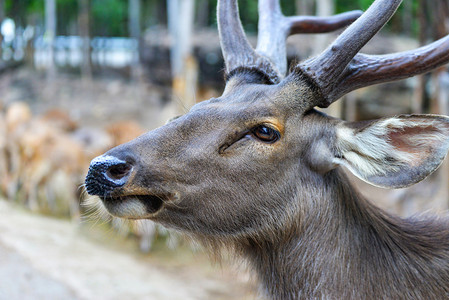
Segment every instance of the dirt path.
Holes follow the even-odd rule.
[[[68,221],[36,216],[16,208],[7,202],[0,200],[0,299],[122,299],[252,299],[251,290],[247,286],[244,279],[238,277],[230,278],[226,271],[214,270],[210,271],[198,270],[198,266],[177,268],[163,267],[164,263],[153,265],[149,259],[142,259],[142,255],[134,254],[112,249],[105,245],[99,245],[85,236],[79,226]]]
[[[26,299],[30,300],[49,299],[77,299],[76,293],[67,286],[62,283],[51,278],[33,267],[27,259],[0,243],[0,299]]]

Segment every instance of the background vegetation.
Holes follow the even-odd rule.
[[[93,36],[128,36],[128,0],[90,0],[90,11],[93,22],[90,27]],[[25,26],[29,24],[44,25],[45,1],[39,0],[5,0],[5,16],[13,19],[20,25]],[[419,21],[416,17],[421,0],[408,0],[403,3],[389,25],[396,34],[404,30],[410,31],[416,36],[419,26]],[[72,35],[77,33],[77,24],[80,0],[56,0],[58,20],[58,33],[62,35]],[[156,0],[141,0],[142,26],[146,27],[156,24],[166,23],[166,18],[163,13],[166,9],[166,1]],[[217,0],[197,0],[197,25],[215,27],[215,9]],[[257,0],[240,0],[239,3],[242,22],[247,30],[255,31],[257,23]],[[357,9],[366,10],[372,2],[371,0],[334,0],[334,5],[336,13]],[[292,15],[300,13],[301,2],[309,2],[305,5],[310,9],[307,13],[313,14],[316,6],[313,0],[282,0],[281,4],[286,15]]]

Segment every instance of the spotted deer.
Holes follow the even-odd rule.
[[[269,299],[449,299],[449,219],[427,216],[402,219],[380,209],[359,194],[342,170],[341,165],[366,182],[385,188],[401,188],[419,182],[438,168],[449,149],[449,117],[436,115],[402,115],[366,122],[348,122],[322,114],[315,107],[326,107],[350,91],[366,86],[405,78],[430,71],[449,62],[449,36],[421,48],[389,55],[368,55],[357,53],[388,21],[400,4],[401,0],[376,0],[363,14],[357,11],[325,18],[303,16],[286,18],[281,12],[278,0],[259,0],[259,40],[255,49],[248,43],[239,18],[237,0],[218,0],[218,27],[226,70],[226,85],[222,96],[196,104],[188,113],[130,142],[114,148],[91,162],[85,186],[89,194],[98,196],[111,215],[129,219],[149,219],[194,237],[213,251],[225,248],[245,259],[258,278],[262,294]],[[338,38],[319,55],[293,65],[287,73],[286,39],[290,34],[331,31],[348,25]]]

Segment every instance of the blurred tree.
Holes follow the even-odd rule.
[[[23,27],[27,25],[29,16],[37,13],[43,16],[44,12],[44,8],[45,4],[43,0],[2,0],[4,4],[4,16],[13,19],[18,27]]]
[[[79,35],[79,14],[81,10],[80,5],[81,5],[79,0],[56,0],[56,6],[57,14],[58,18],[56,31],[58,32],[58,35]]]
[[[419,23],[419,33],[418,38],[420,45],[424,45],[432,41],[440,38],[444,36],[448,33],[447,26],[449,18],[449,5],[447,0],[436,0],[430,1],[422,0],[418,0],[419,7],[417,12]],[[430,79],[430,74],[418,76],[417,79],[417,83],[415,86],[412,107],[413,112],[419,113],[422,112],[428,112],[431,108],[431,97],[426,87]],[[436,74],[438,70],[433,73]],[[432,101],[435,103],[438,101]]]
[[[3,21],[5,16],[4,9],[4,0],[0,0],[0,28],[1,29],[1,25]],[[2,60],[3,50],[2,52],[3,36],[1,30],[0,30],[0,61]]]
[[[405,34],[410,35],[413,31],[413,2],[411,1],[405,1],[404,3],[403,1],[402,21],[402,29]]]
[[[82,77],[88,80],[92,80],[92,62],[91,58],[90,33],[90,0],[78,0],[79,11],[78,22],[79,34],[82,40],[82,56],[81,73]]]
[[[146,28],[157,25],[167,25],[167,16],[166,1],[154,0],[141,0],[141,4],[142,8],[141,11],[141,21],[143,28]]]
[[[48,63],[47,76],[49,80],[53,80],[55,76],[56,72],[56,67],[54,61],[54,42],[56,34],[56,4],[55,0],[45,0],[45,37],[48,47]]]
[[[101,36],[125,36],[129,35],[128,21],[129,15],[127,9],[131,0],[91,0],[91,25],[92,35]],[[417,18],[419,0],[406,0],[400,7],[397,13],[388,26],[396,32],[406,31],[416,35],[419,22]],[[5,11],[7,16],[13,18],[19,26],[26,25],[28,16],[33,13],[44,13],[44,0],[3,0],[5,4]],[[59,20],[57,31],[63,34],[72,34],[76,33],[79,0],[56,0]],[[166,24],[166,15],[165,11],[166,1],[156,0],[141,0],[141,14],[145,17],[143,21],[145,26],[157,24]],[[215,26],[216,20],[215,11],[217,0],[196,0],[196,13],[199,26]],[[257,0],[239,0],[241,18],[245,29],[251,32],[255,32],[257,28]],[[302,14],[313,14],[317,0],[280,0],[285,15]],[[334,0],[335,11],[339,13],[350,10],[357,9],[366,10],[374,0]],[[425,0],[429,3],[439,2],[432,0]],[[442,1],[447,3],[447,0]]]
[[[140,0],[129,0],[128,7],[129,18],[128,19],[129,36],[133,38],[138,39],[140,38],[140,16],[141,4]]]
[[[90,30],[90,36],[134,36],[132,30],[133,18],[130,9],[136,0],[87,0],[90,4],[90,20],[83,31],[80,27],[80,21],[83,17],[82,0],[51,0],[56,3],[58,20],[55,31],[62,35],[72,35],[79,34],[83,37],[86,27]],[[45,28],[47,0],[1,0],[4,4],[4,11],[6,16],[13,19],[19,29],[29,24],[35,24],[39,35],[41,28]],[[389,32],[411,35],[418,38],[420,25],[418,14],[423,14],[422,9],[419,8],[420,0],[407,0],[399,7],[398,11],[386,28]],[[155,25],[167,25],[166,1],[156,0],[137,0],[140,4],[139,12],[141,19],[140,28],[145,28]],[[216,28],[216,6],[217,0],[194,0],[195,6],[196,26]],[[256,32],[258,17],[256,0],[239,0],[240,15],[245,29],[249,34]],[[302,14],[313,14],[321,0],[281,0],[282,9],[285,15]],[[374,0],[336,0],[329,2],[334,5],[336,13],[357,9],[366,10]],[[434,30],[441,31],[438,27],[443,28],[445,23],[429,20],[427,30],[427,36],[435,35]],[[449,5],[449,0],[425,0],[426,5]],[[444,11],[444,7],[439,9],[434,8],[425,15],[427,19],[432,18],[433,12],[440,13]],[[30,22],[32,14],[34,22]]]
[[[258,10],[257,1],[251,0],[239,0],[238,3],[240,15],[240,18],[245,29],[245,31],[252,32],[256,32],[257,30],[258,16]]]
[[[335,4],[333,0],[316,0],[316,16],[332,16],[335,12]],[[315,37],[315,43],[314,50],[317,55],[323,51],[327,46],[330,42],[329,35],[320,34]],[[329,114],[335,117],[342,117],[342,113],[343,103],[342,101],[338,101],[329,106],[325,111]]]
[[[194,7],[194,0],[168,0],[167,12],[168,14],[168,24],[171,40],[171,63],[172,73],[174,77],[178,76],[181,74],[184,67],[184,62],[187,57],[191,55],[192,51],[192,46],[191,41]]]
[[[171,41],[170,58],[173,81],[173,95],[179,106],[179,113],[183,113],[192,106],[194,105],[196,96],[195,94],[198,74],[198,68],[192,52],[192,34],[194,18],[194,0],[168,0],[167,4],[168,22]]]
[[[446,115],[449,115],[449,74],[447,66],[444,66],[432,72],[431,77],[433,85],[433,88],[431,93],[429,109],[431,113]],[[449,1],[445,0],[433,0],[428,3],[428,15],[426,16],[431,24],[431,31],[427,33],[430,34],[426,37],[431,40],[439,39],[449,34]],[[438,199],[442,202],[441,207],[448,207],[449,201],[449,161],[447,158],[438,170],[437,175],[442,188],[438,189],[440,191],[435,198]]]
[[[333,15],[335,11],[335,7],[334,2],[333,0],[316,0],[316,15],[326,17],[324,16],[329,16]],[[318,54],[322,52],[329,43],[329,37],[330,36],[321,34],[316,36],[315,42],[315,46],[314,48],[316,52],[315,54]]]
[[[429,3],[432,7],[433,14],[430,17],[431,22],[432,20],[433,34],[432,38],[436,40],[441,38],[448,34],[449,28],[449,2],[446,0],[434,0]]]
[[[196,21],[196,25],[201,28],[202,27],[207,27],[209,24],[210,15],[210,11],[209,6],[210,4],[208,0],[201,0],[197,1],[197,6],[196,10],[197,12]]]
[[[139,46],[141,34],[141,26],[140,22],[141,0],[129,0],[128,8],[129,18],[129,29],[130,37],[134,39]],[[137,78],[139,74],[139,56],[136,50],[134,53],[133,61],[131,67],[131,77]]]
[[[120,37],[128,36],[127,20],[128,18],[128,0],[92,0],[92,34],[95,36],[122,36]]]
[[[24,14],[22,13],[24,10],[24,5],[23,1],[19,1],[13,1],[11,5],[11,13],[14,18],[16,25],[21,26],[24,22]]]
[[[335,8],[334,1],[332,0],[316,0],[316,4],[317,8],[316,14],[319,16],[329,16],[334,14]]]
[[[299,15],[313,15],[314,7],[313,9],[314,3],[314,1],[312,0],[296,0],[296,14]]]
[[[281,8],[284,14],[285,15],[287,16],[296,15],[296,9],[297,11],[296,2],[297,0],[296,1],[292,0],[282,0],[280,1],[281,5]]]
[[[446,81],[449,76],[448,69],[445,65],[432,73],[432,81],[435,82],[435,90],[432,96],[431,107],[430,113],[448,114],[449,110],[449,99],[447,95],[449,95],[449,87]],[[439,39],[449,34],[449,4],[447,0],[433,0],[430,4],[432,10],[430,19],[433,29],[431,39],[434,40]],[[449,176],[449,169],[448,174]]]

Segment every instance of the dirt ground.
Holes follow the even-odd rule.
[[[194,254],[190,252],[141,254],[126,241],[110,234],[110,240],[98,235],[93,228],[87,225],[74,224],[69,221],[34,215],[3,200],[0,201],[0,299],[16,300],[65,299],[171,299],[254,299],[254,285],[245,271],[211,265],[206,256],[201,252]]]

